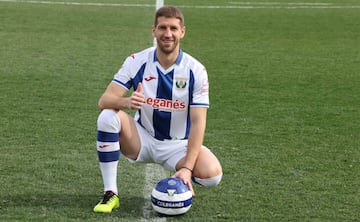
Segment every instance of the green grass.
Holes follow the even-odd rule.
[[[189,7],[183,9],[186,18],[187,34],[182,44],[183,49],[199,59],[207,68],[210,80],[211,98],[205,142],[219,158],[223,165],[224,175],[221,185],[212,189],[197,187],[192,210],[180,217],[169,217],[168,221],[357,221],[360,217],[359,141],[360,129],[360,14],[358,9],[198,9]],[[139,221],[142,217],[144,173],[144,165],[132,165],[123,158],[119,168],[119,181],[121,208],[108,215],[93,214],[92,209],[101,195],[102,185],[95,147],[97,100],[122,63],[125,57],[152,44],[150,29],[154,10],[147,7],[99,7],[12,3],[0,2],[0,151],[0,221]],[[221,1],[169,1],[168,4],[185,5],[227,5]],[[359,5],[357,1],[346,1],[347,5]],[[346,5],[340,1],[326,1],[338,5]],[[154,1],[136,1],[149,4]]]

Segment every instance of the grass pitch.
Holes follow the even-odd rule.
[[[165,4],[182,5],[188,32],[181,47],[200,60],[207,68],[210,80],[211,98],[205,142],[219,158],[223,165],[224,175],[221,185],[213,189],[207,189],[196,186],[196,196],[191,210],[183,216],[166,218],[168,221],[357,221],[360,217],[359,177],[360,143],[360,84],[360,4],[353,0],[345,2],[332,0],[327,2],[305,1],[300,5],[285,1],[258,3],[250,1],[252,8],[240,8],[248,5],[240,2],[210,1],[165,1]],[[108,215],[93,214],[92,209],[101,196],[102,185],[95,144],[97,110],[97,100],[125,58],[129,54],[152,45],[151,28],[154,9],[146,6],[135,7],[47,4],[36,4],[0,1],[0,136],[0,221],[140,221],[143,214],[144,165],[131,165],[123,157],[119,169],[119,183],[121,208]],[[238,6],[234,8],[203,7],[213,5]],[[153,4],[153,1],[135,1],[141,4]],[[105,3],[125,3],[125,1],[106,1]]]

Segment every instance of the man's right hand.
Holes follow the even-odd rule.
[[[134,109],[138,110],[142,108],[141,107],[145,102],[145,97],[143,93],[141,92],[142,88],[142,83],[139,83],[137,89],[132,94],[129,98],[129,107],[130,109]]]

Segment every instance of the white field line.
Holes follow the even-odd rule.
[[[318,3],[312,2],[314,3],[300,2],[227,2],[230,4],[247,5],[332,5],[335,3]]]
[[[166,221],[166,217],[156,217],[152,214],[154,213],[151,204],[152,206],[151,199],[151,193],[153,188],[157,182],[158,182],[166,176],[165,171],[160,165],[156,164],[146,164],[145,173],[145,181],[143,190],[144,202],[143,211],[143,215],[141,219],[141,222],[151,221],[158,222],[164,222]],[[156,0],[155,7],[155,11],[164,5],[164,0]],[[153,41],[153,46],[156,47],[157,43],[155,37]]]
[[[187,8],[210,9],[360,9],[360,5],[353,4],[353,5],[341,3],[305,3],[297,2],[299,3],[294,3],[268,2],[270,3],[262,2],[228,2],[232,5],[197,5],[193,6],[189,5],[176,5],[180,8]],[[0,0],[0,2],[26,3],[31,4],[38,4],[61,5],[88,6],[107,7],[154,7],[154,5],[152,4],[112,3],[102,3],[80,2],[72,2],[50,1],[42,1],[32,0],[28,1],[24,0]]]
[[[307,5],[287,6],[266,6],[268,5],[260,6],[215,6],[217,5],[209,6],[194,6],[185,5],[181,6],[177,6],[180,8],[189,8],[208,9],[359,9],[360,5],[333,5],[323,6]]]
[[[150,163],[146,164],[145,173],[145,182],[143,192],[144,200],[145,203],[143,207],[143,214],[141,220],[141,222],[151,221],[158,222],[162,222],[166,221],[166,217],[158,217],[154,215],[154,212],[151,205],[151,194],[152,190],[157,182],[158,182],[166,176],[165,171],[160,165],[156,164],[148,164]]]
[[[36,4],[40,4],[59,5],[66,5],[85,6],[95,6],[102,7],[106,6],[111,7],[154,7],[154,4],[146,4],[126,3],[101,3],[81,2],[71,2],[53,1],[49,1],[25,0],[0,0],[0,2],[8,2],[21,3]]]
[[[164,0],[156,0],[156,10],[163,6],[164,4]]]

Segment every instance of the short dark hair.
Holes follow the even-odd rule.
[[[157,21],[159,17],[176,18],[180,20],[180,25],[183,26],[184,26],[184,17],[181,11],[177,7],[171,6],[163,6],[157,10],[155,15],[154,26],[157,26],[158,22],[159,21]]]

